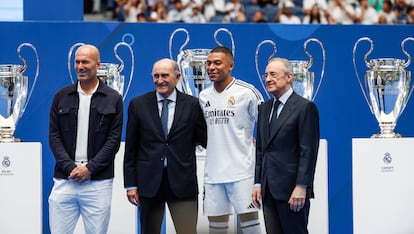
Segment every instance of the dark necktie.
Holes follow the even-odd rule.
[[[279,100],[275,100],[273,106],[273,110],[270,122],[269,123],[269,136],[275,131],[277,118],[277,114],[278,106],[279,106],[281,102]]]
[[[168,105],[170,101],[169,99],[163,99],[162,102],[161,120],[163,130],[165,138],[167,138],[168,132]]]

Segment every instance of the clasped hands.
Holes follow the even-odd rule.
[[[68,178],[68,179],[72,179],[74,181],[78,183],[83,183],[88,180],[90,179],[90,174],[89,170],[86,166],[82,165],[74,168],[71,172]]]

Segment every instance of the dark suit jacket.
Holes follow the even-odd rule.
[[[144,197],[151,198],[156,194],[160,186],[164,167],[164,156],[167,155],[167,171],[170,184],[172,190],[175,195],[181,198],[192,197],[198,193],[198,188],[196,172],[196,158],[195,151],[196,145],[206,146],[207,137],[205,120],[197,98],[182,93],[177,90],[177,96],[174,119],[170,130],[167,139],[164,138],[159,113],[156,95],[155,91],[134,98],[129,104],[124,161],[124,184],[126,188],[131,187],[137,187],[139,195]]]
[[[319,115],[316,105],[312,102],[302,97],[294,92],[288,99],[277,120],[277,129],[268,136],[268,126],[269,118],[272,107],[272,99],[259,106],[256,155],[255,183],[261,183],[262,196],[265,196],[265,186],[268,185],[270,192],[274,199],[281,200],[288,200],[295,186],[298,184],[307,186],[307,198],[313,197],[313,182],[320,137],[319,122]]]

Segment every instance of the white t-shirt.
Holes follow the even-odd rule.
[[[257,119],[258,104],[264,100],[259,91],[251,85],[241,80],[234,79],[223,92],[219,93],[212,86],[202,91],[199,97],[200,105],[203,111],[207,125],[208,139],[205,166],[204,183],[223,183],[239,181],[254,176],[255,158],[255,148],[253,142],[253,138],[255,123]]]
[[[88,162],[87,149],[88,143],[89,121],[90,109],[91,99],[93,95],[96,91],[99,85],[99,81],[95,88],[87,95],[82,89],[79,81],[78,83],[77,89],[79,96],[78,118],[77,133],[76,141],[75,160],[75,164],[85,164]]]

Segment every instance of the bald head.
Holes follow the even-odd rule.
[[[154,63],[152,74],[153,76],[153,80],[156,91],[160,94],[165,98],[169,97],[174,90],[176,85],[180,78],[180,73],[179,68],[176,62],[171,59],[165,58],[161,59]]]
[[[89,91],[95,87],[98,81],[97,74],[100,64],[100,59],[99,50],[95,46],[91,45],[81,45],[77,50],[75,56],[75,69],[80,83],[82,88],[85,92]]]
[[[80,46],[77,50],[75,54],[76,57],[79,54],[88,55],[89,58],[95,60],[96,62],[100,62],[100,54],[98,48],[93,45],[89,44],[85,44],[85,45]]]
[[[153,68],[156,66],[162,65],[167,66],[171,66],[173,68],[174,74],[175,75],[176,75],[180,74],[180,70],[178,64],[173,60],[168,58],[164,58],[162,59],[161,59],[154,63]]]

